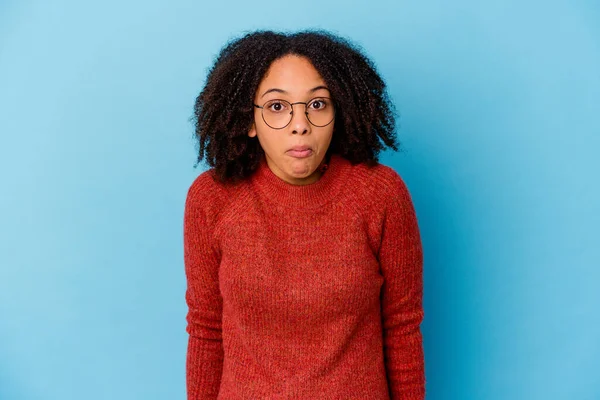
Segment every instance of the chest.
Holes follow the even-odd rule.
[[[331,314],[359,314],[367,310],[378,298],[383,280],[373,248],[377,240],[369,231],[367,222],[357,213],[348,212],[343,208],[300,213],[287,213],[249,206],[243,213],[236,213],[237,218],[226,218],[217,231],[216,239],[221,250],[221,262],[219,270],[219,281],[225,307],[243,310],[280,319],[282,315],[290,319],[302,318],[319,320]]]

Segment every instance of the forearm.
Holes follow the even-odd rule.
[[[425,397],[425,378],[424,355],[421,331],[419,325],[422,317],[422,313],[416,313],[409,325],[399,326],[394,329],[388,329],[384,335],[384,345],[388,382],[392,400],[423,400]]]
[[[189,335],[186,361],[186,376],[187,400],[212,400],[217,399],[219,391],[223,365],[223,357],[222,342],[217,340],[208,340]]]

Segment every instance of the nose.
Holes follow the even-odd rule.
[[[295,104],[293,111],[292,120],[290,124],[292,129],[292,133],[303,133],[301,134],[309,133],[311,129],[311,125],[307,118],[308,118],[305,109],[302,104]]]

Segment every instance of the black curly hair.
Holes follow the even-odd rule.
[[[372,62],[362,52],[360,48],[346,39],[324,30],[306,30],[289,34],[265,30],[258,30],[231,41],[222,48],[208,74],[205,86],[196,99],[192,119],[195,126],[195,137],[199,145],[199,152],[195,168],[206,155],[208,165],[214,168],[216,178],[221,182],[238,181],[251,175],[257,167],[264,152],[256,137],[249,137],[248,132],[252,125],[254,116],[253,102],[256,90],[273,61],[290,54],[307,57],[327,84],[336,108],[336,117],[332,139],[326,157],[333,153],[341,155],[353,164],[364,162],[370,166],[377,164],[379,152],[386,146],[398,151],[395,130],[395,109],[387,93],[385,84]]]

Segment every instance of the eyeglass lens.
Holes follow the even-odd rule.
[[[292,105],[288,101],[277,99],[267,101],[263,106],[262,114],[266,124],[275,129],[282,128],[288,125],[292,118]],[[331,99],[321,97],[310,100],[306,105],[306,111],[308,119],[313,125],[320,127],[328,125],[334,119],[334,107]],[[297,103],[293,106],[298,107],[303,104]],[[295,111],[300,112],[297,108]]]

